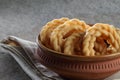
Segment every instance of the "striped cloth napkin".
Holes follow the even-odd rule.
[[[5,49],[4,50],[10,51],[9,52],[9,53],[18,63],[21,67],[32,80],[64,80],[60,77],[55,73],[48,69],[35,59],[35,57],[34,57],[36,52],[37,46],[38,45],[34,42],[29,41],[25,40],[19,38],[14,36],[11,36],[7,38],[2,40],[0,44],[1,47]]]

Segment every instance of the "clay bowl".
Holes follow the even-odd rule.
[[[100,56],[90,56],[92,57],[86,56],[88,57],[84,56],[70,55],[66,55],[62,53],[54,51],[46,47],[42,44],[41,43],[38,39],[37,41],[38,47],[37,51],[37,55],[36,57],[39,61],[41,63],[48,68],[55,72],[61,76],[65,78],[67,78],[67,80],[99,80],[104,79],[109,76],[110,76],[115,73],[119,71],[120,69],[120,53],[116,53],[108,55]]]

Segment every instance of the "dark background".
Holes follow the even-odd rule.
[[[0,0],[0,40],[10,35],[12,35],[25,39],[32,41],[35,41],[36,37],[39,33],[41,27],[44,25],[49,21],[56,18],[66,17],[73,18],[78,18],[87,22],[88,23],[96,23],[101,22],[111,24],[117,27],[120,27],[120,0]],[[1,53],[0,56],[0,80],[30,80],[30,78],[26,75],[15,61],[10,55]],[[119,75],[117,74],[112,77],[113,78],[115,79],[120,78],[120,77],[116,77]],[[109,78],[105,80],[112,80]]]

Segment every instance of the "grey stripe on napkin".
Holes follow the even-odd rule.
[[[14,58],[25,72],[32,80],[64,80],[55,73],[45,67],[34,58],[34,54],[35,54],[37,48],[37,44],[34,42],[32,42],[25,40],[19,38],[14,36],[11,36],[1,41],[1,45],[0,46],[4,48],[2,50],[4,51],[5,50],[9,51],[10,55]]]

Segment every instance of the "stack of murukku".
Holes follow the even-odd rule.
[[[90,56],[102,55],[106,55],[118,52],[120,51],[120,29],[108,24],[101,23],[97,23],[91,26],[85,23],[84,21],[77,19],[59,18],[61,19],[55,19],[49,22],[44,26],[43,27],[40,32],[40,39],[39,39],[42,43],[42,44],[51,49],[62,53],[64,54],[73,55]]]

